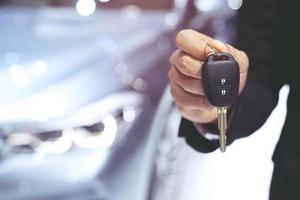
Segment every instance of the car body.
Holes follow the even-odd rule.
[[[176,128],[179,124],[180,116],[174,109],[167,85],[168,81],[167,74],[169,67],[168,58],[174,48],[174,37],[177,31],[186,27],[202,28],[206,30],[216,32],[207,27],[213,18],[209,15],[189,15],[189,10],[154,10],[142,11],[135,7],[130,6],[122,9],[100,9],[90,16],[82,18],[73,8],[54,8],[46,7],[38,8],[3,7],[0,12],[1,61],[0,94],[1,159],[0,168],[0,198],[4,200],[40,200],[55,199],[59,200],[78,199],[138,200],[145,199],[161,199],[156,185],[161,184],[160,169],[161,159],[169,155],[166,151],[161,151],[165,145],[180,149],[181,144],[176,137]],[[213,10],[219,13],[218,18],[231,16],[232,12]],[[196,18],[199,25],[194,25]]]

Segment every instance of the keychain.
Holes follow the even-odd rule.
[[[218,127],[220,134],[220,148],[221,152],[225,152],[226,148],[226,141],[227,119],[227,111],[228,107],[232,105],[236,100],[238,96],[239,88],[240,77],[239,66],[231,54],[222,52],[219,52],[208,44],[206,45],[212,49],[212,53],[208,55],[206,59],[203,64],[202,71],[202,75],[205,95],[210,104],[217,107],[218,117]]]

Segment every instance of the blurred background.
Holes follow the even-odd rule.
[[[249,199],[266,200],[272,171],[271,155],[278,138],[285,115],[285,104],[288,88],[282,88],[279,104],[266,124],[255,135],[235,142],[224,155],[218,151],[208,154],[201,154],[194,151],[181,139],[176,136],[181,116],[174,108],[169,92],[167,73],[170,66],[168,58],[174,49],[174,39],[177,32],[185,28],[190,28],[200,31],[225,42],[234,43],[236,12],[242,6],[243,0],[0,0],[0,200],[7,200],[185,200]]]

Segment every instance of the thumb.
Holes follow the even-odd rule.
[[[228,46],[223,43],[222,41],[218,40],[213,40],[213,44],[214,48],[216,48],[217,51],[221,52],[230,53]]]
[[[249,60],[247,54],[243,51],[239,50],[228,44],[226,44],[219,40],[213,40],[213,44],[214,48],[215,48],[220,52],[230,53],[239,64],[242,68],[241,69],[243,72],[249,65]]]

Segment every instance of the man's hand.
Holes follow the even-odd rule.
[[[179,110],[183,117],[189,120],[200,123],[209,123],[215,121],[217,118],[217,109],[208,103],[208,102],[204,95],[203,86],[201,78],[201,72],[202,64],[205,59],[212,50],[208,47],[211,46],[219,51],[229,53],[233,56],[240,66],[240,87],[239,92],[241,92],[245,85],[249,63],[247,55],[243,52],[229,45],[213,39],[205,35],[192,30],[182,30],[177,34],[176,41],[177,50],[171,55],[170,60],[172,66],[169,72],[169,77],[171,88],[171,92],[178,110]]]

